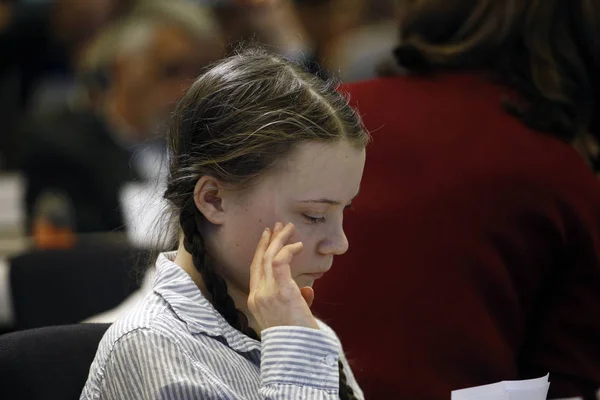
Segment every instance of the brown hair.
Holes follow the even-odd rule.
[[[169,140],[170,166],[165,197],[177,212],[184,237],[184,248],[192,255],[195,267],[201,274],[214,306],[232,326],[251,337],[258,339],[257,334],[249,327],[246,316],[236,308],[232,298],[228,295],[226,281],[217,274],[203,240],[199,227],[204,218],[193,202],[193,194],[196,183],[201,176],[210,175],[229,185],[244,190],[248,188],[268,170],[293,151],[299,143],[310,141],[333,142],[347,140],[358,148],[365,147],[369,139],[356,113],[330,83],[325,82],[283,59],[259,50],[246,50],[220,62],[201,75],[184,96],[176,109]],[[340,361],[340,398],[355,399],[353,392],[348,384]]]
[[[492,72],[494,76],[517,90],[523,101],[509,105],[509,109],[531,128],[552,133],[568,142],[585,132],[597,133],[593,121],[597,93],[596,66],[600,66],[600,7],[595,0],[399,0],[401,43],[395,53],[402,66],[415,72],[429,72],[436,69],[483,70]]]

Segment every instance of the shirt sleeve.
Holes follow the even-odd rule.
[[[262,332],[262,352],[260,393],[263,399],[273,400],[280,399],[305,399],[328,400],[339,399],[339,371],[338,362],[341,356],[349,383],[353,387],[358,398],[362,399],[362,393],[356,384],[348,365],[343,356],[339,341],[333,332],[329,329],[314,330],[310,328],[285,326],[267,329]]]
[[[338,337],[333,329],[326,324],[320,320],[317,320],[320,326],[320,329],[327,332],[335,338],[340,347],[340,358],[342,362],[347,381],[353,390],[355,397],[360,400],[364,400],[364,394],[354,376],[353,372],[347,359],[342,345]]]

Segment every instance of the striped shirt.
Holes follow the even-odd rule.
[[[81,400],[102,399],[229,399],[233,400],[274,399],[311,399],[331,400],[339,398],[339,382],[338,359],[342,360],[347,378],[359,399],[363,398],[341,349],[339,341],[331,329],[319,321],[321,330],[290,326],[274,327],[262,331],[262,342],[251,339],[229,325],[207,300],[186,272],[173,262],[176,253],[164,253],[158,259],[153,291],[130,312],[111,326],[103,338],[91,367],[88,379],[81,396]]]

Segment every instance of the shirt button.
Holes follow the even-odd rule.
[[[330,354],[325,357],[325,362],[328,366],[333,367],[337,364],[337,361],[335,356],[331,354]]]

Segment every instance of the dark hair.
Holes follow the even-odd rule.
[[[596,1],[585,0],[399,0],[401,43],[395,52],[401,65],[409,70],[420,72],[428,72],[436,69],[479,70],[491,71],[495,77],[517,90],[522,101],[513,101],[507,108],[533,130],[552,133],[566,141],[572,141],[579,135],[586,132],[599,135],[594,123],[598,85],[596,68],[600,65],[600,7]]]
[[[197,79],[187,92],[176,109],[169,139],[169,174],[165,196],[179,216],[185,249],[192,255],[195,267],[201,274],[214,306],[232,326],[249,336],[258,339],[258,335],[249,327],[247,317],[236,308],[232,299],[228,294],[226,282],[215,270],[199,229],[205,218],[195,205],[193,198],[195,185],[201,176],[209,175],[240,190],[248,189],[260,176],[293,151],[299,143],[311,141],[332,142],[347,140],[358,148],[365,147],[369,139],[356,113],[341,94],[337,93],[334,86],[306,72],[296,65],[261,50],[251,49],[239,53],[215,65]],[[348,384],[340,360],[340,398],[355,399],[353,392]]]

